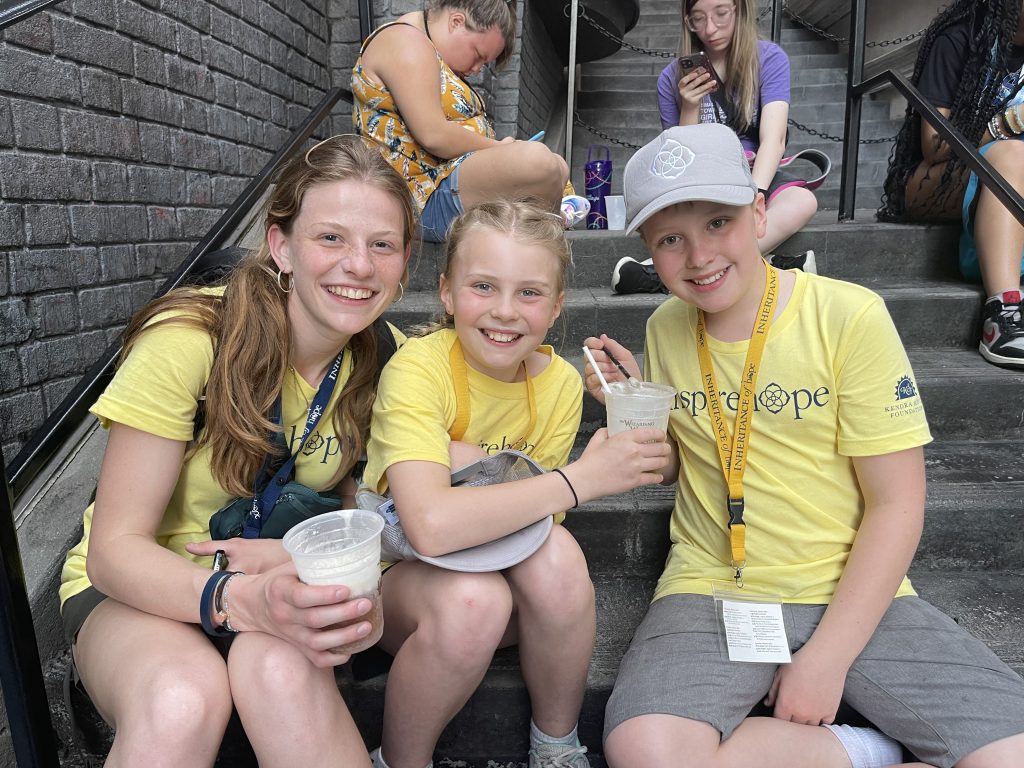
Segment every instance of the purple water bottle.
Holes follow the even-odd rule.
[[[585,194],[590,203],[591,208],[587,218],[587,229],[607,229],[608,225],[605,203],[605,196],[611,193],[612,170],[612,162],[609,148],[605,145],[590,145],[588,148],[587,161],[584,166]],[[604,156],[601,160],[602,149]],[[594,154],[598,156],[595,160]]]

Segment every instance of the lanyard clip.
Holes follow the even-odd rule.
[[[743,497],[735,499],[730,496],[727,500],[727,506],[729,514],[729,525],[730,529],[734,525],[743,523],[744,501]]]

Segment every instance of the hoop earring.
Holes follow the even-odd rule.
[[[404,285],[401,283],[399,283],[399,295],[397,299],[393,300],[393,304],[397,304],[401,302],[404,298]]]
[[[279,269],[276,276],[277,284],[280,290],[286,294],[291,292],[293,285],[293,281],[290,273],[284,273]],[[288,276],[288,283],[286,288],[283,282],[283,277]]]

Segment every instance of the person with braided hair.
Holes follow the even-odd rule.
[[[911,105],[892,152],[878,219],[890,221],[936,221],[963,220],[959,262],[964,278],[983,284],[986,297],[979,350],[985,359],[1002,367],[1024,368],[1024,320],[1022,316],[1020,276],[1024,270],[1024,229],[1009,210],[989,191]],[[1021,0],[957,0],[936,17],[924,35],[912,79],[922,93],[967,139],[978,141],[980,152],[1017,191],[1024,192],[1024,123],[1024,17]]]

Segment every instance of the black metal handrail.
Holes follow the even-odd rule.
[[[969,167],[1020,223],[1024,226],[1024,197],[1009,184],[978,151],[974,143],[970,141],[945,117],[900,73],[887,70],[863,82],[865,27],[865,0],[856,0],[851,19],[846,112],[839,206],[839,221],[852,221],[854,217],[862,98],[864,94],[886,83],[893,85],[949,145],[951,150]]]
[[[0,2],[0,30],[25,19],[26,18],[45,8],[55,4],[62,0],[7,0]]]
[[[16,500],[60,447],[75,431],[112,376],[114,364],[121,352],[120,341],[110,345],[53,412],[47,418],[12,461],[8,480]],[[327,94],[213,226],[154,296],[160,296],[181,284],[203,256],[221,247],[225,238],[233,231],[270,184],[273,175],[283,162],[298,150],[343,96],[351,104],[353,95],[347,89],[335,88]]]

